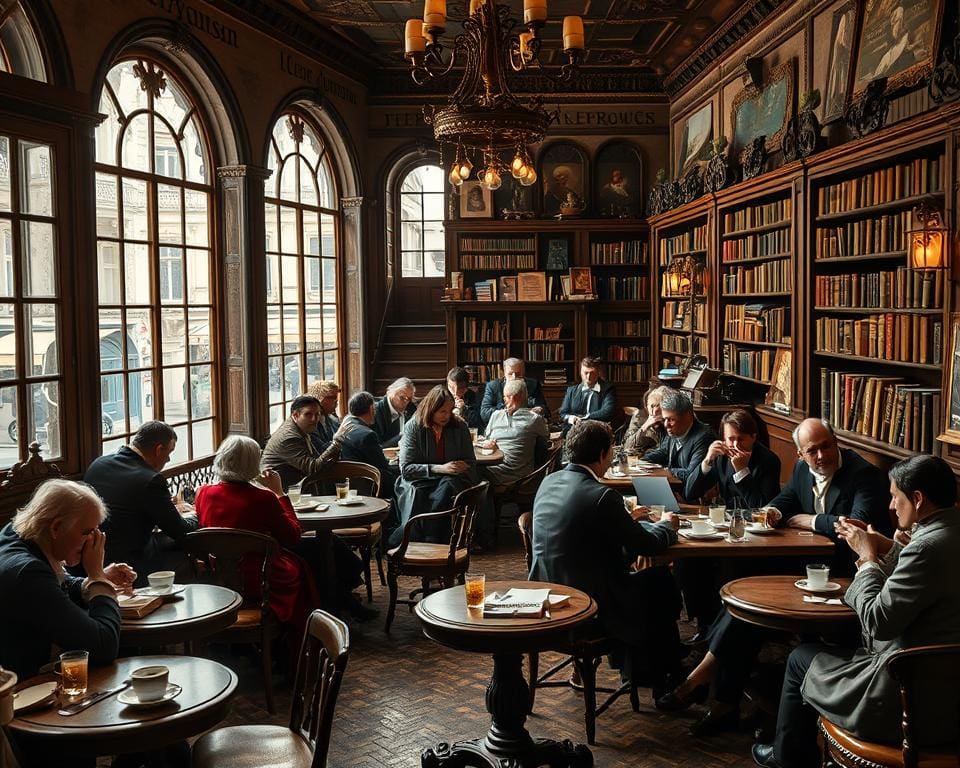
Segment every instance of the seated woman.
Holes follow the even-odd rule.
[[[300,557],[287,549],[300,545],[302,530],[289,498],[284,494],[279,474],[271,469],[260,474],[261,451],[258,443],[249,437],[233,435],[226,438],[218,449],[213,466],[220,483],[202,486],[197,493],[195,505],[201,527],[220,527],[240,529],[272,536],[283,547],[271,565],[269,607],[280,624],[290,625],[292,649],[296,652],[310,613],[320,604],[308,564]],[[245,562],[243,564],[244,592],[247,597],[260,599],[260,562]],[[250,484],[255,479],[263,488]]]
[[[116,595],[117,589],[129,589],[137,575],[125,564],[103,565],[105,537],[98,527],[106,516],[106,508],[97,494],[88,485],[62,479],[51,479],[40,485],[30,500],[0,532],[0,613],[4,618],[5,629],[0,634],[0,665],[12,670],[24,681],[50,660],[53,646],[63,650],[88,650],[91,664],[102,665],[112,663],[118,653],[120,616]],[[84,578],[68,575],[63,568],[82,564],[88,576]]]
[[[657,447],[666,435],[661,408],[661,403],[664,396],[672,390],[668,386],[662,385],[648,390],[644,397],[644,402],[646,409],[646,416],[642,410],[638,410],[632,417],[625,434],[623,442],[623,449],[629,453],[643,454],[652,448]]]
[[[841,517],[836,530],[858,556],[856,573],[843,599],[858,614],[867,648],[846,649],[815,643],[800,644],[788,659],[780,703],[775,743],[753,745],[753,757],[758,766],[789,768],[817,765],[816,720],[819,714],[863,740],[897,743],[901,740],[901,700],[898,685],[886,670],[886,661],[897,649],[960,642],[960,510],[956,509],[957,485],[950,466],[938,457],[918,455],[897,463],[890,471],[892,505],[900,531],[915,529],[910,540],[898,533],[893,541],[856,521]],[[913,721],[920,744],[955,744],[958,737],[956,694],[946,681],[940,684],[928,683],[916,701]]]
[[[450,509],[457,494],[478,482],[475,454],[468,425],[452,413],[455,406],[454,397],[445,386],[437,385],[419,402],[414,416],[405,425],[400,442],[399,464],[401,473],[396,485],[395,500],[401,525],[391,535],[390,546],[397,546],[401,542],[403,525],[412,517],[425,513]],[[414,537],[417,540],[439,543],[446,540],[449,526],[433,524],[421,527]]]

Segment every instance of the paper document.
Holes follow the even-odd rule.
[[[512,588],[504,592],[487,595],[482,615],[486,618],[542,618],[548,611],[549,607],[559,607],[565,604],[570,598],[566,595],[550,595],[549,589],[532,589]]]

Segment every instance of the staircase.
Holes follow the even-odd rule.
[[[445,325],[411,324],[387,325],[383,346],[373,373],[373,394],[380,397],[393,381],[405,375],[415,381],[417,398],[423,397],[431,387],[444,382],[448,370],[446,330]]]

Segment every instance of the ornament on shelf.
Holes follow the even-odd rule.
[[[751,141],[740,153],[740,163],[744,180],[752,179],[763,173],[764,168],[767,157],[766,148],[766,136],[758,136]]]
[[[785,162],[791,162],[799,158],[805,158],[813,154],[821,148],[822,141],[821,132],[821,126],[814,110],[821,104],[820,90],[816,89],[803,95],[800,100],[798,113],[795,118],[791,120],[788,128],[784,135],[781,146]]]
[[[957,19],[958,31],[951,46],[945,46],[943,50],[943,59],[932,71],[928,80],[928,92],[934,103],[940,104],[946,101],[953,101],[960,98],[960,18]]]
[[[704,180],[704,187],[706,192],[717,192],[729,186],[734,180],[734,175],[729,165],[729,160],[725,150],[729,142],[724,135],[714,139],[711,143],[711,156],[708,162]]]
[[[861,98],[847,106],[844,116],[845,121],[855,138],[861,138],[880,129],[885,123],[889,108],[889,100],[885,94],[887,78],[883,77],[870,82]]]

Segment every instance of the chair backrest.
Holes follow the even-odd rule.
[[[532,512],[526,511],[521,514],[518,519],[518,525],[526,563],[527,573],[529,573],[532,563]]]
[[[338,461],[303,479],[303,486],[308,487],[315,484],[336,482],[345,479],[351,479],[351,488],[357,487],[361,495],[372,496],[379,496],[381,477],[379,469],[371,465],[362,462],[348,461]],[[354,486],[354,481],[360,481],[361,486]]]
[[[535,495],[544,478],[556,469],[563,443],[559,441],[550,444],[546,458],[543,464],[517,482],[511,493],[521,499],[532,499]]]
[[[480,513],[485,503],[488,490],[490,485],[488,481],[483,481],[477,485],[470,487],[459,493],[454,499],[451,522],[451,530],[450,547],[448,555],[449,565],[453,565],[457,550],[465,548],[469,551],[472,535],[472,528],[476,515]]]
[[[347,625],[335,617],[321,610],[315,610],[310,617],[305,631],[298,663],[291,706],[289,727],[309,744],[313,753],[312,768],[323,768],[326,764],[334,714],[343,675],[347,665],[349,650],[349,631]]]
[[[44,461],[40,455],[40,444],[34,440],[28,447],[29,456],[26,461],[16,463],[0,475],[0,527],[15,515],[17,510],[27,502],[41,483],[48,479],[61,477],[61,471],[56,464]]]
[[[940,694],[954,697],[951,712],[957,717],[960,701],[960,643],[917,647],[894,652],[887,660],[887,669],[900,688],[902,711],[902,751],[904,768],[915,768],[919,765],[920,747],[917,735],[918,725],[917,703],[922,699],[931,697],[931,686],[935,685]],[[958,764],[960,764],[960,739],[955,747],[958,751]],[[960,729],[960,717],[957,724]]]
[[[629,423],[632,417],[638,413],[640,409],[635,406],[623,406],[623,411],[625,419]]]
[[[269,581],[272,562],[280,549],[274,537],[259,533],[240,529],[210,527],[191,532],[185,537],[183,547],[198,579],[234,590],[244,596],[245,581],[241,563],[248,558],[254,558],[255,562],[260,562],[260,611],[264,616],[269,608]]]

